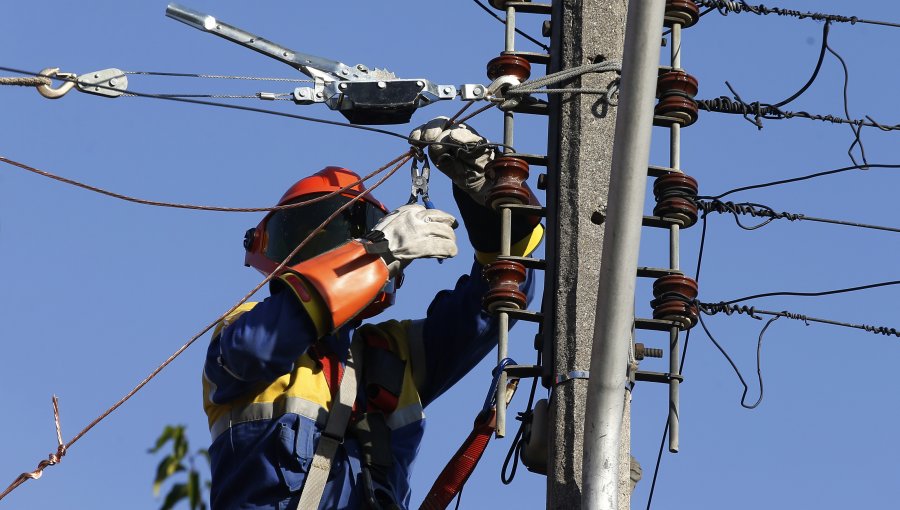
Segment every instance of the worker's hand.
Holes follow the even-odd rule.
[[[438,117],[412,131],[409,138],[413,143],[418,142],[429,143],[429,153],[432,160],[439,169],[450,178],[457,187],[466,192],[480,204],[486,204],[491,185],[489,176],[485,175],[485,166],[495,157],[493,148],[484,146],[487,140],[466,124],[456,124],[447,128],[448,117]],[[432,142],[446,142],[446,145]]]
[[[455,256],[458,252],[454,230],[458,222],[452,215],[437,209],[427,209],[418,203],[403,206],[384,217],[372,230],[378,238],[377,231],[382,233],[388,245],[386,252],[381,254],[387,264],[391,277],[395,276],[414,259],[425,258],[435,258],[442,259]],[[369,238],[374,237],[370,233]]]

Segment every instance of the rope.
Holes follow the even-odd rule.
[[[49,86],[52,84],[52,80],[48,77],[40,76],[28,76],[26,77],[0,77],[0,85],[27,86],[39,86],[44,85]]]
[[[412,152],[408,151],[399,157],[399,162],[373,185],[337,209],[307,236],[271,273],[228,310],[210,323],[178,349],[123,397],[96,418],[78,433],[67,443],[62,443],[61,434],[57,428],[60,442],[56,456],[51,455],[49,459],[41,462],[35,472],[21,474],[0,496],[0,501],[13,490],[29,479],[36,479],[40,477],[43,469],[49,466],[57,464],[65,453],[69,449],[95,426],[116,410],[147,384],[198,339],[212,329],[275,277],[300,250],[333,220],[358,201],[381,185],[406,163],[413,156]],[[383,171],[390,167],[391,162],[377,169],[376,173]],[[54,409],[58,427],[58,412],[54,399]]]

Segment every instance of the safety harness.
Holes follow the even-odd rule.
[[[295,509],[314,509],[319,507],[337,449],[348,432],[356,438],[360,446],[365,508],[372,510],[399,510],[390,481],[393,459],[391,447],[391,432],[386,419],[398,406],[407,363],[395,353],[390,342],[373,328],[363,327],[358,330],[351,344],[344,368],[334,352],[321,352],[319,347],[310,350],[317,359],[332,390],[332,404],[327,421],[320,438],[303,488]],[[364,386],[366,401],[366,412],[354,409],[360,381]]]

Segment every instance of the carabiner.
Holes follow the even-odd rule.
[[[36,87],[39,93],[44,97],[50,99],[57,99],[65,95],[69,91],[76,86],[77,75],[73,73],[65,73],[59,72],[59,68],[47,68],[40,71],[39,75],[51,78],[56,78],[65,80],[63,84],[56,88],[49,85],[43,84]]]

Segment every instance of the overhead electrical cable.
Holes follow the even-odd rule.
[[[401,139],[411,144],[422,145],[432,145],[438,142],[424,142],[410,139],[407,135],[369,126],[300,115],[278,111],[240,105],[208,101],[192,98],[176,97],[132,91],[128,93],[138,97],[201,105],[266,114],[328,125],[343,127],[378,133]],[[488,147],[503,148],[511,152],[515,152],[514,147],[500,143],[485,143],[477,146],[473,145],[457,144],[443,141],[441,145],[469,150],[473,150],[479,147]],[[40,74],[15,68],[0,66],[0,71],[3,71],[30,76],[40,76]],[[62,81],[77,82],[75,78],[69,79],[62,77],[54,77]],[[110,90],[117,89],[100,85],[92,85],[92,86]]]

